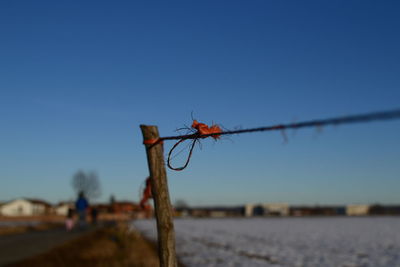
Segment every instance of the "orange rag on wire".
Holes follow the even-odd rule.
[[[143,191],[143,195],[141,200],[140,203],[140,207],[145,210],[149,210],[151,208],[149,204],[148,205],[148,201],[151,197],[152,198],[151,184],[151,180],[149,176],[146,180],[146,186]]]
[[[192,127],[193,128],[197,130],[200,135],[204,135],[216,133],[220,133],[222,132],[221,128],[217,125],[213,125],[210,127],[207,125],[203,123],[199,123],[197,120],[193,120]],[[220,137],[220,135],[212,135],[211,137],[215,139],[219,139]],[[200,137],[203,138],[207,138],[205,137]]]

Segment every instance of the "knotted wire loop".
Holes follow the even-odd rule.
[[[180,167],[173,167],[171,164],[171,156],[173,152],[179,145],[180,144],[186,140],[189,140],[189,138],[185,138],[180,140],[176,143],[174,145],[171,149],[168,154],[167,162],[167,166],[171,169],[177,171],[181,171],[185,169],[188,165],[190,161],[192,154],[194,148],[196,143],[198,140],[198,138],[195,138],[192,143],[190,148],[188,156],[184,165]]]
[[[221,128],[217,125],[213,124],[210,128],[207,124],[201,123],[194,119],[191,127],[197,131],[191,136],[186,137],[188,138],[183,138],[176,143],[174,145],[171,149],[168,154],[167,165],[170,169],[177,171],[181,171],[185,169],[188,165],[190,161],[192,154],[194,148],[199,138],[207,138],[209,133],[214,135],[210,136],[216,140],[220,138],[220,133],[222,132]],[[171,164],[171,156],[173,151],[183,142],[189,139],[194,139],[191,145],[187,159],[183,166],[179,167],[173,167]]]
[[[336,117],[325,119],[305,121],[301,122],[260,127],[228,131],[222,131],[218,125],[213,125],[209,127],[205,124],[199,123],[195,120],[193,121],[192,128],[197,130],[195,133],[183,135],[162,137],[154,140],[145,140],[144,144],[152,146],[161,143],[166,140],[179,140],[171,149],[168,154],[167,166],[171,169],[177,171],[181,171],[187,167],[192,155],[194,147],[199,138],[203,138],[212,137],[216,139],[223,135],[229,135],[247,133],[269,131],[283,131],[287,129],[297,129],[315,127],[320,127],[328,125],[335,125],[346,124],[363,123],[375,121],[380,121],[398,119],[400,118],[400,109],[388,110],[390,111],[375,112],[346,116]],[[171,160],[171,155],[178,145],[189,139],[193,139],[194,140],[190,148],[189,154],[185,164],[181,167],[172,167],[170,162]]]

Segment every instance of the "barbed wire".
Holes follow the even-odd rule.
[[[362,114],[347,116],[329,118],[327,119],[313,120],[301,122],[285,124],[279,124],[271,126],[267,126],[254,128],[243,129],[228,131],[223,131],[218,133],[202,134],[195,133],[186,135],[168,136],[159,138],[160,141],[189,139],[204,138],[212,136],[225,135],[229,135],[246,133],[257,132],[270,131],[290,129],[297,129],[309,127],[346,124],[367,122],[387,120],[400,119],[400,109],[395,110]]]
[[[197,141],[204,138],[211,137],[217,139],[221,136],[256,132],[275,131],[283,131],[289,129],[298,129],[314,127],[319,127],[331,125],[353,124],[358,123],[364,123],[376,121],[382,121],[387,120],[400,119],[400,109],[396,109],[394,110],[384,111],[353,115],[336,117],[324,119],[320,119],[300,122],[284,124],[275,124],[277,125],[259,127],[255,128],[241,129],[229,131],[224,131],[202,134],[199,130],[191,134],[171,136],[161,137],[156,140],[152,140],[151,145],[155,145],[164,141],[173,140],[179,140],[171,149],[168,154],[167,165],[171,170],[181,171],[187,167],[192,155],[193,150]],[[185,164],[181,167],[175,167],[171,166],[171,157],[172,153],[177,146],[183,142],[190,139],[194,140],[190,147],[189,153]]]

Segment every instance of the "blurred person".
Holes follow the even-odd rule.
[[[74,226],[74,222],[73,218],[74,212],[72,208],[71,207],[68,209],[67,216],[65,223],[66,229],[67,231],[71,231],[72,230]]]
[[[78,198],[75,204],[76,210],[78,214],[78,222],[80,227],[82,227],[86,226],[86,215],[89,204],[85,196],[83,191],[80,191],[78,197]]]
[[[93,225],[97,225],[97,223],[98,211],[96,207],[92,207],[91,210],[90,214],[91,216],[91,221]]]

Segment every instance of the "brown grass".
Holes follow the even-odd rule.
[[[128,230],[127,226],[122,224],[113,227],[103,228],[89,233],[79,238],[53,249],[48,252],[29,259],[24,260],[10,266],[28,266],[32,267],[39,266],[55,266],[59,267],[66,266],[132,266],[155,267],[159,266],[157,254],[153,245],[141,237],[138,233]]]

